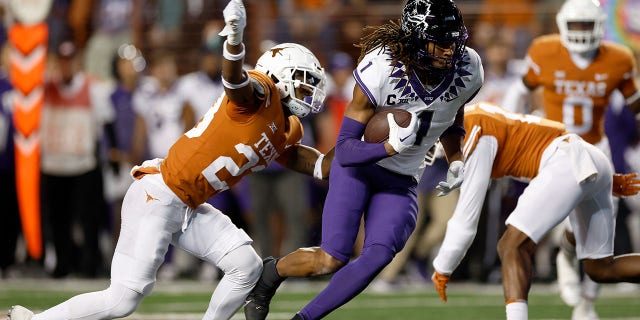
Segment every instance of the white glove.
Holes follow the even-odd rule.
[[[464,162],[457,160],[451,163],[448,170],[447,175],[446,181],[441,181],[436,187],[437,190],[439,190],[438,196],[444,196],[448,194],[452,191],[460,187],[464,179]]]
[[[392,113],[387,114],[387,118],[389,126],[389,137],[388,142],[393,148],[396,152],[400,153],[408,148],[414,144],[416,139],[416,133],[419,127],[419,123],[417,115],[413,112],[409,112],[411,113],[411,121],[407,127],[400,127],[396,122]]]
[[[226,25],[223,29],[219,34],[221,36],[227,36],[227,42],[231,45],[237,45],[241,43],[243,38],[243,31],[246,25],[246,12],[242,0],[231,0],[228,4],[223,11],[224,18]]]

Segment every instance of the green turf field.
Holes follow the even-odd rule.
[[[449,301],[445,304],[441,302],[431,287],[426,284],[419,284],[400,292],[380,294],[366,291],[346,305],[329,315],[326,319],[373,320],[435,319],[440,320],[454,319],[463,320],[504,319],[504,311],[501,287],[494,285],[482,285],[458,283],[451,283],[450,288]],[[200,319],[209,300],[211,286],[191,281],[158,282],[152,295],[144,300],[139,309],[127,319],[154,320],[193,320]],[[20,304],[36,310],[42,310],[66,299],[77,293],[104,289],[108,284],[107,280],[92,281],[74,280],[58,281],[31,279],[33,280],[0,280],[0,309],[5,310],[13,304]],[[623,291],[614,285],[608,285],[602,288],[602,294],[596,308],[602,320],[611,319],[640,320],[640,289]],[[278,293],[272,303],[269,319],[288,319],[317,293],[325,283],[321,282],[293,282],[285,285]],[[563,304],[557,294],[553,285],[534,285],[530,299],[530,319],[570,319],[571,309]],[[239,313],[233,319],[244,319],[243,314]]]

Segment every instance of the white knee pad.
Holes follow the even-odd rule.
[[[104,301],[106,309],[105,312],[108,314],[106,318],[110,319],[126,317],[134,312],[144,297],[144,295],[126,287],[120,284],[112,283],[110,287],[104,291]]]
[[[251,245],[243,245],[231,251],[221,260],[218,267],[222,270],[229,281],[240,285],[253,287],[258,280],[262,271],[262,261]]]

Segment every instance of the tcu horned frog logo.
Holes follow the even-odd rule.
[[[435,17],[430,14],[431,4],[430,0],[416,0],[411,3],[408,6],[403,12],[402,20],[411,22],[411,26],[418,27],[417,30],[426,30],[429,26],[427,18]],[[403,31],[410,34],[413,30],[406,30],[406,26],[410,24],[402,24]],[[420,13],[424,12],[424,14]]]

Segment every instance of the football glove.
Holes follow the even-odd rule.
[[[438,294],[443,302],[447,302],[446,288],[450,279],[450,276],[442,274],[437,271],[435,271],[432,276],[431,279]]]
[[[617,197],[624,197],[636,195],[640,190],[640,179],[636,179],[638,175],[637,173],[625,174],[617,174],[617,173],[613,175],[613,181],[612,194]]]
[[[402,127],[397,124],[394,117],[391,113],[387,114],[387,118],[389,126],[389,136],[388,141],[389,143],[397,153],[400,153],[408,148],[414,144],[416,139],[416,133],[419,127],[418,123],[419,123],[417,116],[414,112],[410,112],[411,114],[411,121],[407,127]]]
[[[464,162],[457,160],[451,163],[448,170],[447,175],[446,181],[442,181],[435,187],[439,191],[438,196],[444,196],[448,194],[452,191],[460,187],[464,179]]]
[[[223,11],[224,20],[226,24],[222,31],[218,34],[221,36],[227,36],[227,42],[231,45],[238,45],[242,42],[243,36],[243,31],[246,25],[246,12],[242,0],[231,0],[227,5]]]

